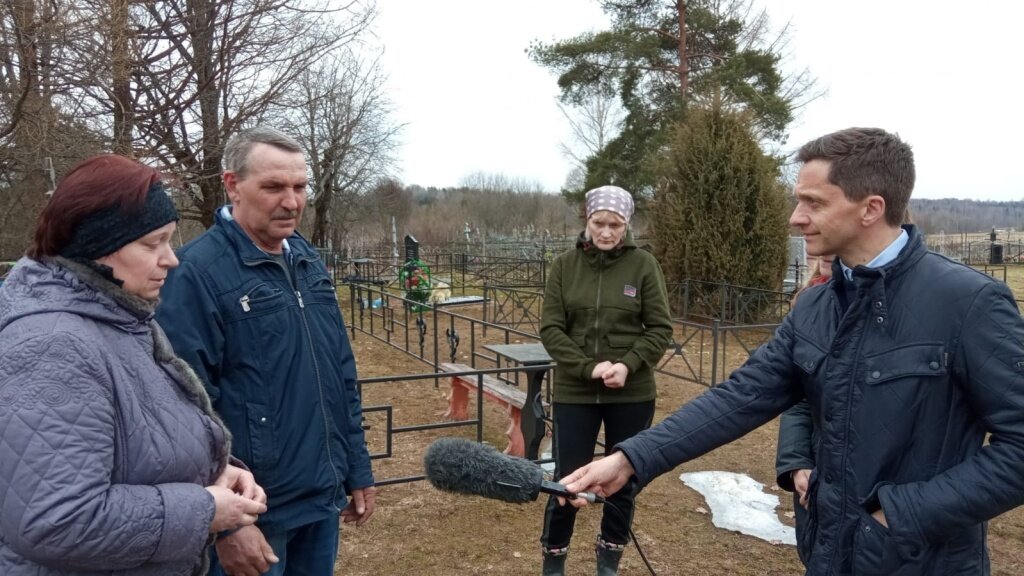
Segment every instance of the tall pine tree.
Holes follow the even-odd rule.
[[[535,62],[559,74],[562,101],[576,105],[592,94],[618,95],[627,114],[620,134],[589,160],[583,189],[565,191],[574,200],[587,188],[611,182],[628,189],[642,198],[648,196],[654,186],[653,160],[659,155],[686,106],[693,103],[707,107],[711,101],[733,110],[748,111],[757,138],[780,139],[792,117],[793,107],[812,94],[813,81],[806,71],[787,76],[779,70],[786,30],[771,39],[767,15],[753,10],[751,0],[601,0],[602,7],[611,19],[611,29],[552,43],[535,42],[528,51]]]

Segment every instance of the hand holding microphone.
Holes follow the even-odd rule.
[[[632,465],[622,452],[614,452],[613,454],[579,468],[568,476],[562,479],[565,484],[565,489],[570,493],[580,493],[584,491],[609,495],[616,493],[627,483],[635,471]],[[568,499],[572,505],[578,508],[587,504],[589,502],[578,499]]]
[[[453,493],[479,496],[511,503],[523,503],[536,500],[541,492],[557,496],[562,504],[567,500],[576,508],[592,503],[602,503],[615,508],[613,504],[597,493],[610,495],[622,488],[633,474],[633,467],[620,451],[610,456],[581,468],[565,479],[566,485],[544,480],[543,469],[531,461],[502,454],[492,448],[462,438],[442,438],[429,445],[424,458],[425,473],[428,480],[437,489]],[[651,575],[655,574],[633,535],[633,541]],[[583,492],[584,487],[594,491]]]
[[[486,446],[461,438],[442,438],[431,444],[424,457],[425,473],[429,482],[437,489],[458,494],[474,495],[511,503],[523,503],[536,500],[541,492],[554,495],[574,502],[603,503],[605,498],[592,493],[570,491],[564,485],[545,480],[543,469],[529,460],[508,456]]]

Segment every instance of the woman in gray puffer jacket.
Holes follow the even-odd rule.
[[[162,332],[152,319],[163,276],[178,263],[169,244],[178,216],[155,171],[121,156],[105,155],[88,159],[68,172],[40,216],[33,245],[0,289],[0,573],[5,576],[190,575],[206,573],[206,549],[217,532],[253,523],[265,508],[265,495],[246,470],[228,463],[229,436],[214,412],[199,380],[184,362],[176,358]]]

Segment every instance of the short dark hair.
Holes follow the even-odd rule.
[[[119,155],[105,154],[88,158],[71,168],[58,184],[50,200],[38,216],[33,242],[26,254],[35,259],[57,255],[71,240],[79,223],[85,218],[102,210],[114,207],[126,212],[138,210],[144,205],[147,193],[154,182],[161,181],[160,173],[155,169]]]
[[[885,220],[891,227],[903,223],[916,177],[913,154],[910,146],[895,135],[878,128],[849,128],[820,137],[805,144],[798,150],[797,157],[802,164],[818,159],[829,163],[829,182],[842,189],[846,198],[852,201],[861,200],[871,195],[881,196],[885,201]]]
[[[248,169],[248,156],[255,144],[265,144],[292,153],[305,153],[302,145],[294,138],[274,128],[265,126],[257,126],[238,133],[231,137],[225,146],[223,157],[224,170],[233,172],[241,179],[246,177]]]

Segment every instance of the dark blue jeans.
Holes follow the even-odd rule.
[[[339,515],[333,515],[321,521],[301,526],[287,532],[264,535],[280,561],[263,574],[271,576],[333,576],[337,555],[339,539]],[[226,576],[219,564],[215,549],[211,554],[211,568],[208,576]]]
[[[592,461],[600,427],[604,424],[606,453],[615,445],[650,427],[655,412],[655,401],[615,404],[569,404],[557,403],[553,405],[553,455],[556,461],[555,477],[560,478]],[[631,481],[607,500],[615,506],[605,506],[602,513],[601,536],[607,543],[628,544],[637,486]],[[556,498],[551,496],[546,509],[541,544],[548,549],[567,547],[572,537],[577,510],[570,505],[560,506]]]

